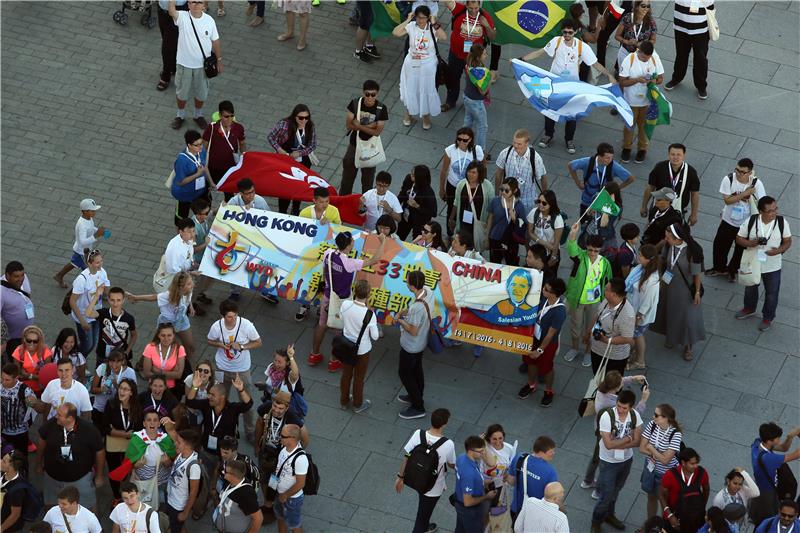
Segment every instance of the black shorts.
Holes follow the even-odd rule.
[[[369,0],[357,0],[358,18],[358,28],[364,30],[368,30],[372,24],[373,20],[373,13],[371,3]]]

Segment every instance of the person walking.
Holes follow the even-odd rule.
[[[87,266],[73,281],[71,294],[69,298],[69,305],[71,309],[71,317],[75,323],[79,341],[81,353],[88,354],[93,350],[99,340],[100,328],[100,322],[95,318],[86,315],[86,309],[91,301],[95,301],[95,309],[100,309],[102,305],[102,296],[107,297],[111,284],[106,271],[103,267],[103,256],[101,251],[94,249],[86,257]],[[100,298],[95,297],[97,292],[102,293]]]
[[[309,468],[309,458],[300,443],[300,428],[294,424],[287,424],[280,430],[280,437],[283,448],[280,452],[278,459],[278,465],[274,473],[277,483],[276,487],[277,497],[274,507],[275,515],[278,521],[278,532],[286,533],[290,530],[294,533],[302,533],[301,511],[304,500],[303,488]]]
[[[311,116],[310,108],[303,103],[295,105],[289,116],[278,121],[268,135],[268,141],[270,145],[276,152],[291,157],[308,168],[312,168],[312,156],[317,146],[316,128]],[[291,200],[292,215],[297,216],[300,211],[300,200],[278,198],[278,211],[286,214]]]
[[[296,48],[299,52],[303,50],[307,47],[307,37],[310,19],[312,4],[311,0],[284,0],[282,5],[286,20],[286,32],[277,36],[277,41],[284,42],[294,37],[295,22],[298,17],[299,19],[300,36]]]
[[[715,12],[715,5],[714,0],[674,0],[673,22],[676,54],[672,76],[669,82],[665,85],[665,89],[669,91],[675,88],[683,80],[687,71],[690,52],[693,52],[693,79],[698,98],[703,101],[708,98],[707,86],[709,37],[708,16],[709,11]]]
[[[476,133],[476,143],[481,146],[486,146],[486,137],[488,129],[487,106],[489,102],[488,98],[489,86],[481,87],[475,83],[475,79],[471,74],[471,69],[478,69],[483,71],[485,76],[487,53],[485,47],[475,42],[471,47],[466,60],[465,68],[467,72],[467,77],[465,82],[463,98],[464,104],[464,127],[472,128]]]
[[[176,70],[176,61],[179,33],[178,29],[169,13],[169,0],[158,0],[158,24],[161,37],[161,57],[162,67],[156,89],[159,91],[165,91],[169,86],[170,81],[175,74]],[[188,11],[188,0],[175,0],[176,9],[182,11]]]
[[[635,311],[635,328],[633,334],[634,344],[630,359],[625,370],[645,369],[646,340],[644,335],[654,321],[656,317],[660,294],[660,259],[657,249],[654,245],[648,244],[641,247],[638,254],[639,265],[632,269],[625,281],[627,299]]]
[[[343,410],[348,409],[351,399],[350,391],[352,381],[352,405],[354,413],[359,414],[370,408],[371,400],[364,398],[363,389],[373,341],[379,340],[379,331],[376,317],[368,307],[367,302],[370,292],[369,282],[365,280],[360,280],[356,282],[352,300],[346,300],[342,303],[340,311],[344,328],[342,333],[345,338],[354,343],[359,343],[356,347],[356,362],[354,366],[344,361],[340,385],[340,406]]]
[[[85,198],[80,203],[81,215],[76,223],[74,232],[75,238],[73,243],[71,260],[52,277],[61,288],[69,288],[63,278],[68,273],[75,267],[80,271],[87,269],[87,256],[95,247],[99,238],[107,238],[111,234],[103,226],[97,227],[94,220],[101,207],[92,198]]]
[[[624,98],[630,104],[633,114],[633,124],[631,128],[625,127],[623,131],[623,148],[620,158],[622,162],[626,163],[630,161],[633,142],[634,126],[637,131],[637,152],[635,158],[635,163],[643,163],[646,158],[646,154],[649,143],[649,139],[645,131],[646,122],[650,101],[647,95],[650,83],[660,85],[663,81],[664,69],[651,41],[642,41],[634,51],[622,58],[620,63],[619,84],[623,89]]]
[[[430,327],[431,307],[434,301],[432,292],[425,285],[425,276],[421,270],[409,271],[406,278],[407,287],[414,296],[414,300],[410,307],[397,313],[396,320],[400,327],[400,335],[399,376],[407,394],[396,396],[399,401],[409,406],[398,414],[405,419],[421,418],[425,416],[425,410],[423,397],[425,384],[422,363],[422,356],[428,341]]]

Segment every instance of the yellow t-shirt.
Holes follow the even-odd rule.
[[[325,209],[324,216],[328,222],[336,224],[342,224],[341,219],[339,211],[335,206],[330,205]],[[300,211],[299,216],[305,218],[317,219],[314,209],[314,205],[310,205]]]

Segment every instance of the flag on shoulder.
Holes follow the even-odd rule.
[[[468,67],[467,72],[469,79],[480,91],[485,92],[489,88],[491,81],[491,77],[489,69],[482,67]]]
[[[604,213],[610,216],[618,216],[622,209],[615,202],[604,187],[597,195],[589,207],[590,209],[600,213]]]

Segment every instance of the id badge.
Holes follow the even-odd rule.
[[[764,263],[767,261],[768,256],[766,255],[766,251],[762,249],[758,249],[756,253],[756,257],[759,262]]]
[[[537,322],[534,327],[534,335],[537,340],[541,340],[541,328],[539,323]]]
[[[72,461],[71,445],[65,445],[67,446],[62,446],[60,447],[62,459],[69,461]]]
[[[473,41],[465,40],[463,44],[463,52],[468,54],[470,52],[472,44],[474,44],[471,42]]]
[[[599,299],[600,295],[600,287],[596,287],[591,289],[587,289],[586,294],[586,298],[588,302],[593,302]]]
[[[29,319],[33,319],[34,317],[34,307],[32,303],[33,302],[28,302],[25,306],[25,310],[26,318]]]
[[[625,459],[625,451],[623,450],[616,449],[614,450],[613,451],[613,456],[615,460],[617,460],[621,461]]]
[[[201,176],[195,180],[195,189],[196,191],[203,190],[205,187],[205,176]]]
[[[268,484],[269,487],[274,490],[277,490],[279,478],[274,474],[274,473],[270,475],[270,478]]]
[[[654,462],[648,460],[647,462],[646,460],[647,466],[646,465],[648,472],[653,472],[655,467]]]
[[[212,435],[209,435],[208,439],[207,446],[209,450],[216,451],[217,449],[217,437]]]
[[[661,280],[662,278],[662,282],[666,285],[669,285],[673,279],[673,275],[671,271],[667,270],[663,273]]]
[[[403,212],[403,219],[406,221],[408,221],[410,216],[410,210],[407,208],[405,208]]]
[[[462,214],[462,222],[466,224],[473,224],[474,216],[473,212],[468,210],[464,210]]]

